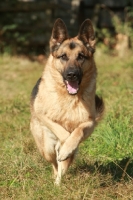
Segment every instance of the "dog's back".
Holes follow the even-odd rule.
[[[38,93],[39,87],[41,80],[41,78],[39,78],[37,82],[32,91],[31,95],[30,106],[31,104],[31,109],[33,109],[33,107],[34,101]]]

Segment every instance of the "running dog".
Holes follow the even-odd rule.
[[[88,18],[82,23],[77,36],[73,38],[69,38],[68,32],[65,24],[61,19],[57,19],[54,25],[50,42],[50,54],[45,67],[41,78],[37,82],[33,89],[31,97],[31,117],[30,128],[38,148],[41,154],[48,162],[52,163],[55,179],[55,183],[59,185],[61,181],[61,176],[65,173],[72,162],[79,144],[90,136],[98,122],[101,118],[104,110],[104,104],[102,99],[96,95],[96,81],[97,71],[93,55],[95,51],[95,36],[93,27],[91,22]]]

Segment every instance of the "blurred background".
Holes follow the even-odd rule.
[[[17,54],[30,55],[28,56],[37,55],[39,56],[47,54],[49,41],[54,21],[58,18],[62,18],[66,24],[68,28],[70,36],[76,36],[80,25],[84,19],[89,18],[91,19],[94,25],[98,44],[103,44],[110,50],[114,50],[114,55],[123,55],[123,51],[132,47],[133,43],[133,0],[66,0],[6,0],[0,2],[0,53],[2,54],[6,52],[12,55]]]

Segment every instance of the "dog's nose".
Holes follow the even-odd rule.
[[[73,81],[78,81],[78,83],[80,83],[82,78],[82,71],[80,67],[70,67],[66,68],[66,69],[63,74],[64,80],[70,81],[75,82]]]
[[[77,76],[76,72],[72,71],[71,71],[69,72],[68,72],[66,76],[67,76],[67,79],[74,80],[78,79],[77,78]]]

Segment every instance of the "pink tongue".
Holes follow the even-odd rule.
[[[69,83],[67,80],[66,85],[67,83],[67,89],[70,94],[76,94],[79,88],[78,82],[74,81],[76,82],[69,81]]]

